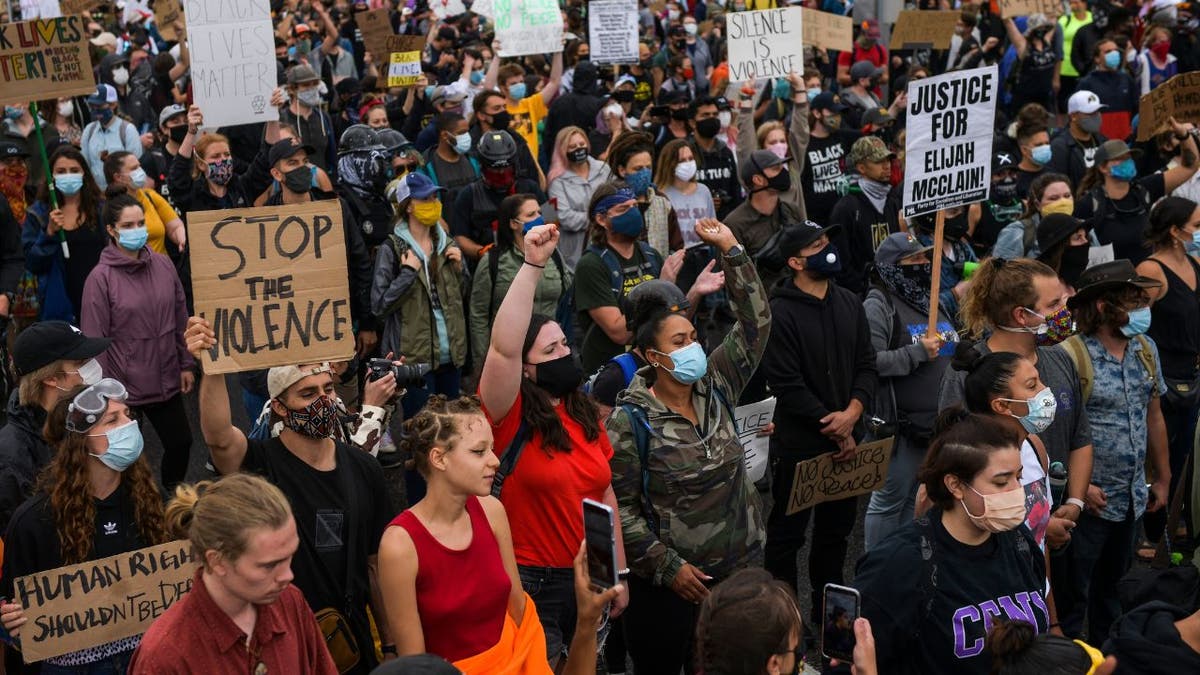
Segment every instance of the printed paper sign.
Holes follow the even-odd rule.
[[[313,202],[309,204],[199,212],[189,213],[189,245],[192,250],[192,280],[197,314],[211,322],[217,343],[201,360],[206,373],[222,373],[265,368],[280,365],[344,360],[353,356],[355,345],[351,324],[346,251],[341,208],[337,200]]]
[[[463,0],[429,0],[428,5],[430,9],[438,19],[457,16],[466,12],[466,9]]]
[[[793,72],[802,73],[804,68],[803,51],[802,9],[798,7],[727,13],[729,79],[734,82],[744,82],[753,77],[760,81],[767,78],[784,77]]]
[[[499,57],[506,57],[561,52],[563,48],[562,41],[563,28],[561,12],[556,0],[492,0],[496,37],[500,44]]]
[[[21,18],[25,20],[58,18],[62,16],[62,11],[58,0],[20,0]],[[8,7],[12,7],[11,2]]]
[[[59,18],[0,24],[0,103],[16,103],[93,93],[96,88],[87,40],[86,22],[82,15],[73,15]]]
[[[786,515],[791,515],[824,502],[848,498],[870,493],[883,487],[888,473],[895,437],[891,437],[877,441],[860,444],[853,459],[843,462],[833,461],[831,452],[796,464],[791,495],[788,500]]]
[[[67,16],[75,14],[79,14],[88,13],[100,4],[101,0],[62,0],[59,4],[63,15]]]
[[[183,10],[180,0],[156,0],[154,7],[154,20],[160,35],[167,41],[177,41],[179,37],[175,28],[174,23],[181,20],[183,16]]]
[[[961,16],[961,11],[925,10],[904,10],[899,12],[896,22],[892,30],[890,49],[894,50],[907,49],[935,49],[942,50],[949,49],[956,25]]]
[[[1192,71],[1175,76],[1140,98],[1138,140],[1146,141],[1167,127],[1168,119],[1173,116],[1179,121],[1200,122],[1200,71]]]
[[[392,53],[390,57],[387,84],[388,88],[399,87],[406,87],[415,85],[422,75],[420,58],[421,52],[402,52],[400,53]]]
[[[1042,14],[1053,20],[1063,13],[1063,3],[1059,0],[998,0],[1002,18],[1012,18],[1037,14]]]
[[[22,653],[26,664],[144,633],[151,623],[190,590],[197,563],[192,554],[190,541],[175,541],[93,561],[16,578],[13,585],[13,600],[23,606],[27,622],[20,631]]]
[[[853,44],[853,21],[850,17],[838,15],[805,7],[802,11],[803,17],[803,41],[805,45],[810,45],[820,49],[829,50],[847,51],[851,49]]]
[[[735,422],[741,444],[745,453],[746,468],[751,481],[757,482],[764,477],[767,465],[769,436],[760,436],[759,432],[772,423],[776,405],[776,399],[772,397],[762,401],[735,408]]]
[[[274,37],[268,0],[240,0],[234,3],[223,0],[184,0],[191,68],[193,98],[203,111],[205,125],[212,128],[278,120],[278,111],[268,103],[277,84],[277,67],[274,48]]]
[[[998,84],[997,66],[955,72],[908,83],[906,154],[903,201],[905,218],[981,201],[987,198],[990,182],[995,106]]]
[[[591,60],[595,63],[604,65],[637,63],[639,57],[637,0],[594,0],[587,5],[589,28],[589,43],[591,47]]]

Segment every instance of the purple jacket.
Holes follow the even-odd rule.
[[[83,292],[81,328],[86,335],[112,337],[112,346],[96,358],[103,367],[105,376],[119,379],[129,391],[129,405],[163,402],[180,392],[181,371],[194,367],[194,361],[185,344],[183,337],[188,317],[182,285],[174,266],[168,257],[143,248],[136,259],[130,258],[111,243],[104,250],[97,265],[88,276]]]

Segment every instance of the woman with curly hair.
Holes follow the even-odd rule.
[[[147,460],[142,456],[143,438],[127,402],[125,385],[108,377],[91,386],[75,388],[59,401],[47,418],[44,434],[55,455],[43,473],[36,493],[15,512],[4,538],[6,544],[0,595],[12,598],[13,580],[24,575],[95,560],[162,543],[169,539],[165,524],[163,501]],[[136,636],[47,659],[40,665],[42,674],[76,674],[124,672],[141,636]],[[0,604],[0,621],[10,634],[18,638],[27,619],[19,603]]]

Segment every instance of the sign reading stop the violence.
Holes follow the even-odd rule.
[[[906,155],[903,200],[905,218],[981,201],[987,198],[990,185],[991,155],[998,83],[997,66],[955,72],[911,82],[908,86]]]
[[[348,290],[347,258],[340,204],[335,200],[296,205],[189,213],[189,229],[196,314],[210,321],[217,343],[201,358],[205,372],[217,374],[300,363],[346,360],[355,350]]]

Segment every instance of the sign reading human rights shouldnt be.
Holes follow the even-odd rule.
[[[956,72],[912,82],[908,85],[906,154],[903,201],[905,218],[981,201],[987,198],[990,182],[992,145],[998,81],[997,67],[993,66]]]

